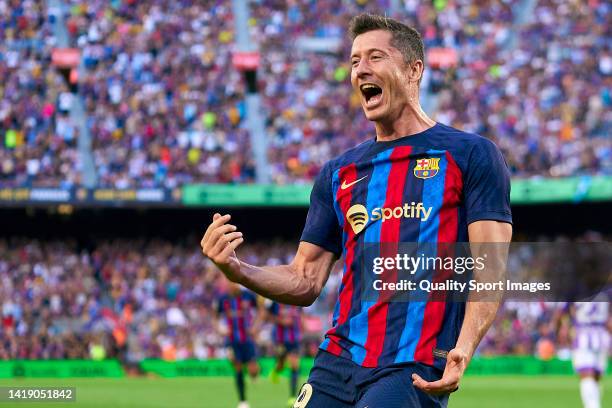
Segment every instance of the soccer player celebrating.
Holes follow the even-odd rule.
[[[292,406],[297,392],[297,384],[299,373],[300,347],[302,328],[302,308],[291,305],[286,305],[275,302],[271,302],[268,308],[268,312],[270,316],[270,320],[274,323],[273,340],[278,345],[278,351],[276,364],[271,373],[271,377],[272,382],[277,383],[279,374],[284,368],[287,359],[291,370],[290,383],[290,399]]]
[[[243,289],[237,284],[230,281],[227,293],[220,296],[218,300],[216,309],[219,332],[226,334],[226,345],[230,351],[230,359],[234,368],[236,384],[239,400],[238,408],[248,408],[249,405],[246,400],[243,367],[246,366],[250,376],[255,379],[260,371],[256,360],[255,345],[253,334],[257,332],[258,325],[255,321],[257,312],[257,303],[255,295]]]
[[[364,281],[361,269],[364,259],[364,244],[379,245],[380,249],[403,242],[432,243],[475,242],[509,242],[512,232],[509,202],[510,178],[504,160],[497,147],[488,139],[437,123],[424,114],[419,102],[419,86],[424,70],[424,48],[419,32],[390,18],[365,14],[351,20],[351,84],[360,97],[365,116],[375,124],[376,136],[326,163],[315,181],[306,223],[296,255],[290,264],[270,267],[253,266],[239,260],[234,250],[245,240],[236,226],[229,223],[230,215],[215,214],[201,241],[202,250],[228,278],[280,303],[300,305],[310,305],[320,293],[338,256],[343,253],[344,269],[331,329],[327,332],[306,384],[302,387],[294,408],[445,407],[450,393],[456,390],[476,348],[495,316],[500,301],[475,302],[471,294],[467,302],[434,301],[390,302],[383,298],[373,301],[363,299]],[[484,272],[474,270],[473,277],[478,281],[493,270],[488,264]]]

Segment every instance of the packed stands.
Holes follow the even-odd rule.
[[[85,69],[80,81],[79,94],[85,102],[99,187],[177,187],[187,183],[252,183],[256,177],[246,122],[245,87],[241,74],[231,65],[231,54],[235,49],[231,1],[197,2],[70,0],[66,24],[74,46],[82,50]],[[433,2],[406,1],[396,17],[416,26],[421,32],[427,48],[444,47],[456,49],[459,57],[455,68],[430,67],[422,94],[436,120],[492,138],[501,147],[514,176],[562,176],[609,173],[612,168],[612,149],[609,138],[612,121],[610,25],[610,5],[604,1],[568,2],[557,0],[536,0],[532,19],[517,27],[516,8],[526,1],[480,2],[462,0]],[[342,2],[330,0],[282,2],[263,0],[251,4],[250,32],[263,57],[257,80],[263,103],[272,182],[279,183],[311,182],[325,161],[373,135],[373,127],[365,118],[349,84],[348,43],[345,32],[350,17],[362,11],[381,12],[388,8],[387,1]],[[0,133],[4,140],[0,154],[0,184],[7,186],[35,184],[63,186],[79,185],[80,161],[75,146],[78,135],[66,112],[65,84],[48,62],[53,40],[43,2],[29,1],[4,14],[0,69],[8,78],[0,95]],[[340,48],[309,50],[296,46],[304,38],[339,41]]]
[[[57,43],[50,26],[50,18],[45,1],[12,1],[0,0],[0,84],[0,187],[36,186],[41,187],[71,187],[80,183],[81,163],[77,149],[78,131],[69,115],[71,95],[65,81],[51,65],[51,51]]]

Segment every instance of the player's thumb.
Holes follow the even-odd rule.
[[[213,221],[214,221],[221,217],[221,214],[217,213],[216,212],[213,216]]]

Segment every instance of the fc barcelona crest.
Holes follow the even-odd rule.
[[[439,162],[440,158],[424,158],[417,160],[416,165],[414,169],[414,174],[416,178],[426,179],[431,178],[437,175],[439,170]]]

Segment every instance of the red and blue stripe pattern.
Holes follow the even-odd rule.
[[[277,343],[296,343],[301,341],[301,310],[298,306],[287,305],[276,303],[274,314],[282,319],[290,319],[292,324],[288,325],[277,323],[274,328],[274,337]]]
[[[395,256],[400,242],[442,243],[456,241],[459,222],[459,208],[462,191],[462,178],[460,169],[447,151],[419,149],[411,146],[396,146],[380,153],[370,160],[341,167],[334,172],[332,180],[336,214],[343,230],[344,268],[338,301],[334,310],[333,327],[327,334],[321,348],[335,355],[348,357],[364,367],[374,367],[384,364],[413,361],[434,364],[433,349],[453,342],[457,335],[457,322],[463,315],[457,306],[447,307],[446,302],[389,302],[388,294],[380,293],[377,302],[365,301],[361,298],[362,284],[360,265],[364,243],[380,243],[379,256]],[[358,204],[364,205],[369,213],[376,207],[393,208],[422,201],[424,208],[433,208],[427,220],[416,218],[391,218],[382,222],[369,220],[364,229],[356,235],[345,216],[351,206]],[[440,157],[437,176],[424,179],[414,177],[414,168],[419,158]],[[395,281],[396,271],[386,271],[389,275],[382,278],[386,281]],[[342,189],[342,183],[350,187]]]
[[[431,189],[428,198],[435,201],[437,196],[442,198],[439,208],[438,216],[434,218],[436,224],[431,232],[432,236],[425,239],[420,242],[438,242],[438,250],[436,255],[443,258],[450,255],[451,247],[445,244],[452,243],[457,241],[459,212],[458,207],[463,186],[461,172],[449,152],[445,152],[443,158],[440,162],[440,170],[445,176],[442,182],[438,181],[443,187],[439,185]],[[457,316],[463,316],[463,305],[458,303],[448,303],[437,299],[426,303],[424,307],[421,331],[413,359],[433,366],[434,362],[433,350],[438,346],[438,335],[448,338],[450,334],[444,333],[444,329],[453,329],[454,327],[443,328],[445,317],[451,327],[455,322],[453,318],[454,313],[449,316],[449,312],[456,311]],[[437,281],[444,281],[448,276],[444,274],[436,273],[433,278]],[[449,348],[449,344],[444,344],[440,348]],[[447,303],[450,308],[446,310]]]
[[[343,326],[348,320],[348,314],[352,301],[353,285],[352,278],[353,272],[351,267],[354,257],[354,235],[350,226],[342,215],[346,213],[350,207],[351,193],[352,187],[343,191],[340,187],[340,170],[342,170],[343,181],[347,183],[353,183],[356,179],[356,170],[354,164],[342,168],[335,171],[332,178],[333,191],[337,191],[334,202],[334,208],[340,221],[340,225],[343,231],[344,265],[342,280],[339,289],[339,297],[334,309],[332,327],[327,333],[325,339],[321,345],[320,348],[329,352],[335,355],[341,355],[343,350],[340,343],[341,337],[336,332],[338,328]]]
[[[373,326],[370,325],[371,311],[376,302],[358,300],[362,289],[360,284],[356,302],[359,302],[359,308],[350,320],[350,339],[354,343],[351,348],[351,354],[354,361],[363,365],[367,357],[367,345],[368,339],[371,339]],[[387,186],[387,182],[391,169],[391,165],[390,158],[393,151],[389,150],[380,154],[373,159],[373,168],[370,179],[367,184],[366,203],[366,208],[373,208],[381,205],[385,201]],[[365,230],[365,242],[380,242],[381,238],[381,223],[371,223]],[[356,270],[354,273],[355,277],[361,282],[360,271]],[[357,263],[353,267],[358,268]]]
[[[221,311],[224,315],[229,332],[228,337],[228,341],[236,343],[244,343],[251,340],[247,329],[252,326],[256,309],[255,299],[253,297],[243,294],[231,297],[226,295],[220,300],[221,306]]]

